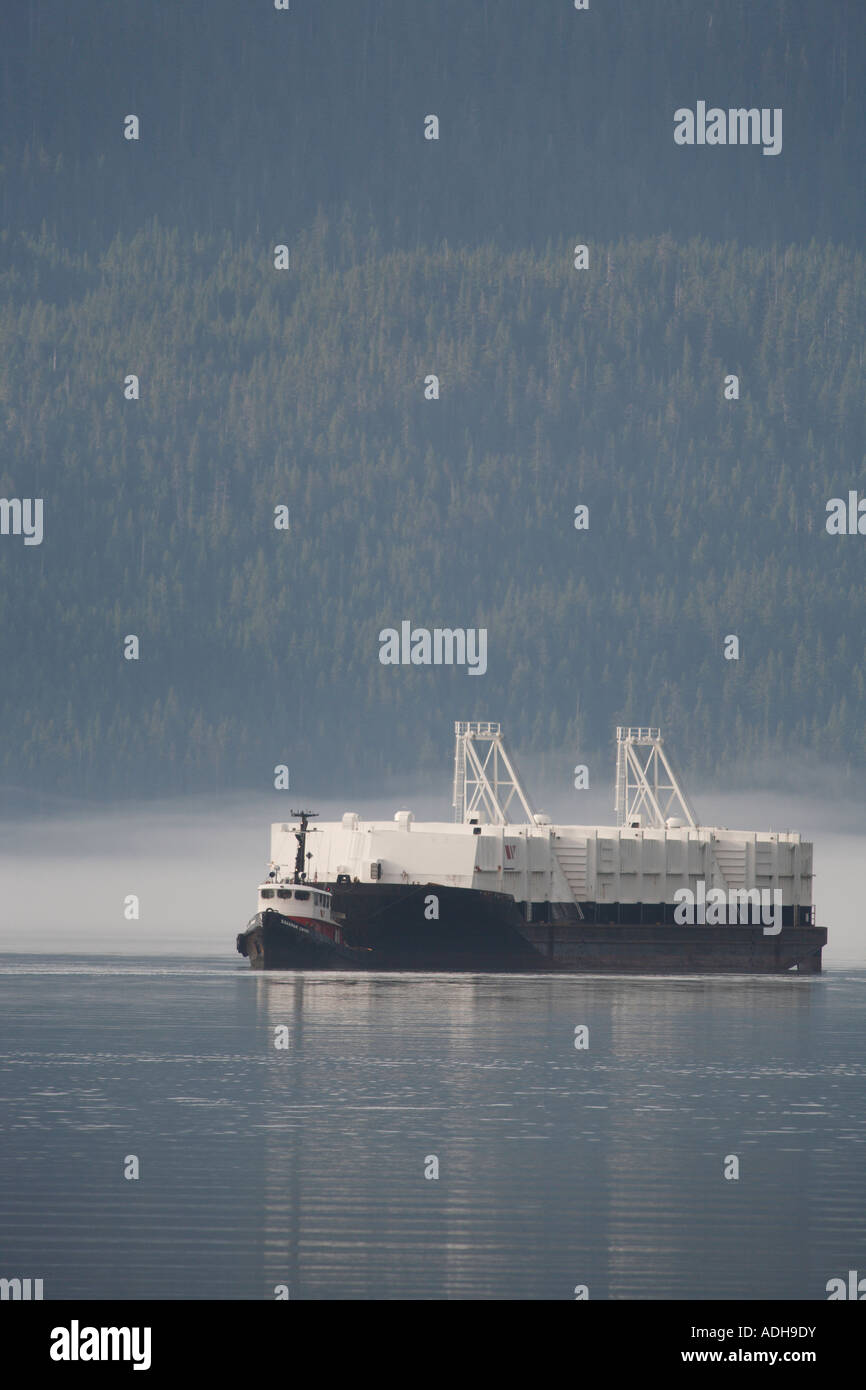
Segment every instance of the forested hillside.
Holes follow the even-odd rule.
[[[242,241],[260,234],[288,242],[323,209],[333,218],[348,203],[388,246],[417,247],[440,241],[544,249],[549,240],[671,234],[679,241],[698,235],[750,244],[807,243],[814,237],[857,242],[865,228],[861,173],[866,149],[866,6],[857,0],[594,0],[583,13],[566,0],[291,0],[290,11],[276,12],[271,0],[18,0],[0,6],[0,214],[4,222],[38,230],[43,220],[73,250],[104,250],[118,232],[131,237],[152,215],[189,236],[230,231]],[[765,158],[759,148],[684,149],[673,144],[674,111],[700,100],[726,107],[782,108],[783,152]],[[423,118],[433,112],[441,122],[439,141],[423,140]],[[140,139],[123,139],[123,120],[130,112],[140,119]]]
[[[500,718],[521,749],[560,752],[565,785],[574,762],[603,749],[602,775],[609,778],[611,729],[618,722],[661,722],[692,773],[803,749],[856,767],[864,764],[864,537],[826,534],[826,500],[864,489],[864,264],[859,252],[828,244],[755,248],[662,236],[591,245],[589,269],[573,268],[573,236],[538,251],[441,245],[386,252],[361,215],[347,209],[294,233],[289,271],[274,270],[272,236],[189,235],[156,219],[96,257],[49,232],[3,232],[0,284],[0,496],[44,498],[44,543],[6,535],[0,544],[0,782],[92,794],[271,785],[275,763],[289,764],[293,787],[372,788],[384,774],[427,768],[442,787],[453,718]],[[489,670],[381,666],[378,632],[407,618],[416,626],[486,627]],[[139,661],[123,660],[123,638],[133,632],[142,642]],[[740,661],[722,658],[727,634],[740,636]],[[725,400],[724,377],[739,375],[740,400]],[[123,398],[128,374],[140,376],[140,400]],[[274,529],[275,506],[289,506],[289,530]],[[590,507],[589,530],[575,530],[574,508]],[[440,377],[440,399],[425,400],[424,379]]]

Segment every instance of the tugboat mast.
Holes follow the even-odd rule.
[[[306,875],[305,870],[305,844],[309,818],[315,818],[318,814],[311,811],[303,810],[296,811],[292,810],[290,815],[300,817],[300,830],[294,833],[299,845],[296,855],[293,883],[298,884],[305,882]]]

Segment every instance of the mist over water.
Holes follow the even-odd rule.
[[[797,828],[814,839],[819,921],[831,929],[822,977],[525,976],[256,972],[234,951],[269,854],[269,823],[306,804],[332,820],[348,809],[386,820],[401,806],[431,820],[449,816],[448,798],[426,788],[404,796],[338,803],[303,794],[70,809],[0,825],[0,1126],[0,1267],[45,1280],[45,1298],[269,1299],[286,1283],[293,1298],[572,1298],[579,1283],[600,1299],[824,1299],[826,1281],[861,1265],[866,1233],[866,974],[857,886],[865,845],[844,808],[774,795],[708,798],[718,822],[742,828]],[[609,789],[555,796],[533,804],[571,823],[613,822]],[[728,1154],[739,1155],[741,1179],[726,1182],[722,1169]],[[130,1153],[140,1159],[140,1180],[125,1181],[122,1166]],[[123,899],[139,896],[141,920],[124,921]],[[577,1024],[589,1028],[588,1050],[573,1047]],[[288,1028],[289,1047],[274,1049],[275,1028]],[[440,1161],[439,1179],[423,1177],[431,1154]]]
[[[0,820],[0,951],[124,955],[234,955],[235,938],[254,912],[256,891],[269,857],[270,823],[289,817],[290,809],[301,805],[317,809],[322,820],[337,819],[349,808],[370,819],[391,819],[397,809],[412,809],[417,819],[450,820],[450,788],[444,775],[440,788],[407,786],[402,796],[320,800],[314,792],[221,797],[217,806],[211,798],[180,798],[166,802],[60,809],[16,823]],[[735,795],[709,788],[692,798],[703,822],[737,829],[795,830],[814,842],[814,893],[818,924],[829,928],[824,967],[866,965],[866,941],[860,885],[866,845],[863,816],[854,804],[769,791]],[[547,784],[532,803],[563,824],[614,824],[612,786],[603,784],[580,793]],[[134,893],[140,900],[140,920],[124,920],[124,899]]]

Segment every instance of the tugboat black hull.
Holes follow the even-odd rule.
[[[259,914],[238,938],[238,949],[255,969],[352,969],[534,972],[725,973],[819,973],[827,931],[809,924],[785,923],[776,935],[765,934],[760,926],[679,926],[665,919],[672,910],[660,905],[630,913],[633,920],[623,921],[621,908],[584,904],[582,920],[573,904],[537,904],[533,915],[552,919],[525,921],[522,910],[510,895],[434,884],[416,885],[353,883],[329,885],[342,943],[297,927],[274,911]]]
[[[316,930],[314,926],[302,924],[274,910],[257,913],[237,939],[237,950],[241,955],[246,956],[254,969],[340,969],[368,967],[370,951],[355,948],[334,940]]]

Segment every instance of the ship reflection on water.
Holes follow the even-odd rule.
[[[573,1299],[579,1285],[594,1299],[651,1298],[821,1299],[828,1279],[856,1266],[866,1242],[866,1097],[862,1018],[866,971],[832,970],[818,977],[642,977],[254,972],[223,960],[33,958],[0,961],[0,1129],[4,1137],[0,1206],[4,1266],[44,1280],[46,1298],[274,1299],[281,1285],[292,1299]],[[140,1180],[123,1181],[124,1155],[139,1156]],[[731,1155],[738,1157],[739,1179],[723,1176]]]
[[[834,1168],[847,1159],[832,1142],[834,1124],[851,1124],[821,1036],[828,1026],[824,982],[767,980],[369,976],[259,976],[254,987],[262,1032],[287,1045],[270,1049],[263,1153],[266,1224],[263,1257],[265,1283],[301,1298],[572,1298],[581,1284],[592,1298],[819,1298],[832,1245],[824,1220]],[[739,1157],[740,1179],[724,1179],[725,1159]],[[588,1047],[575,1048],[576,1028],[588,1028]],[[862,1158],[863,1111],[855,1129]]]

